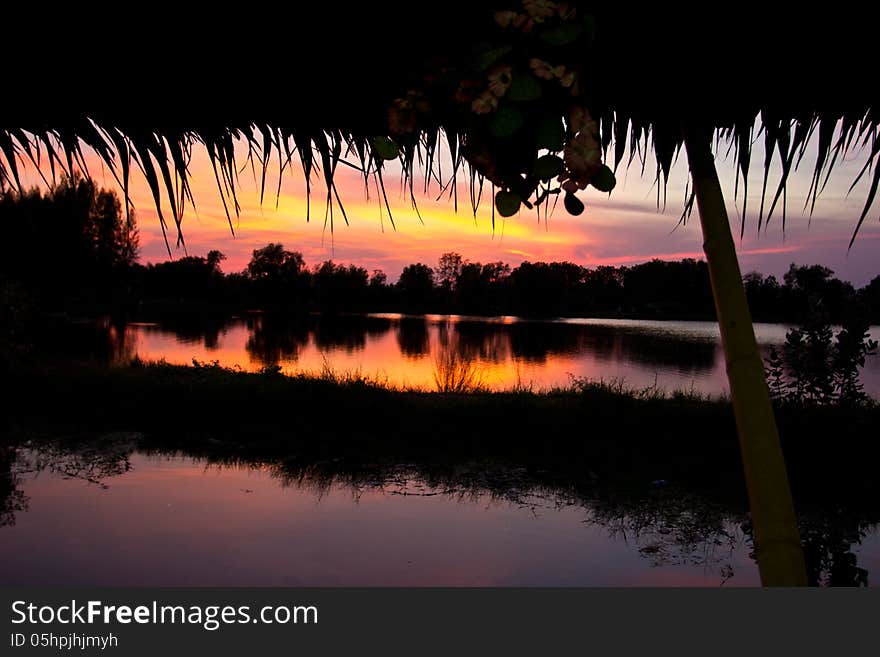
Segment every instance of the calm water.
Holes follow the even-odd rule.
[[[348,481],[319,472],[288,474],[279,466],[218,465],[182,456],[155,456],[132,450],[117,457],[102,451],[97,464],[81,452],[69,454],[20,449],[11,464],[0,525],[0,585],[430,585],[485,586],[493,585],[746,586],[759,584],[743,515],[691,497],[680,498],[660,488],[631,500],[621,493],[589,500],[563,496],[550,490],[517,485],[492,491],[449,481],[429,486],[417,473],[403,469],[392,475]],[[875,523],[833,528],[823,521],[823,556],[837,551],[839,564],[852,556],[867,573],[880,573],[880,536]]]
[[[0,585],[585,585],[686,584],[691,585],[756,584],[756,569],[749,559],[745,536],[730,522],[723,524],[727,544],[704,553],[701,546],[683,548],[667,560],[661,534],[632,536],[590,520],[589,509],[532,496],[514,503],[477,492],[467,495],[430,488],[414,478],[363,486],[311,481],[285,482],[266,468],[212,466],[181,457],[151,457],[135,452],[128,461],[129,470],[91,481],[70,476],[70,468],[34,468],[24,453],[16,466],[19,509],[0,530]],[[669,562],[658,568],[657,556]]]
[[[571,319],[548,321],[526,321],[511,317],[481,318],[430,315],[416,317],[381,315],[310,319],[294,322],[256,315],[212,324],[131,324],[113,329],[113,356],[121,360],[137,355],[146,361],[163,359],[173,364],[191,364],[194,359],[252,371],[277,364],[285,373],[320,372],[327,367],[339,373],[356,373],[398,386],[437,389],[436,377],[452,362],[473,372],[477,383],[492,389],[507,389],[520,385],[537,389],[569,385],[572,376],[621,382],[630,387],[658,386],[666,390],[692,390],[715,395],[728,391],[717,325],[705,322]],[[787,325],[757,324],[756,333],[763,348],[784,343]],[[880,399],[880,357],[870,357],[861,376],[867,392]],[[872,328],[873,338],[880,338],[880,327]]]
[[[358,474],[339,472],[334,459],[308,464],[210,462],[185,455],[146,453],[138,436],[101,437],[91,446],[50,447],[51,443],[31,442],[0,448],[0,585],[169,585],[750,586],[759,582],[745,510],[669,488],[665,482],[644,482],[640,492],[574,481],[492,465],[461,465],[439,476],[428,463],[381,468],[360,463]],[[358,372],[396,385],[434,388],[437,372],[449,357],[478,371],[481,384],[498,389],[527,384],[539,388],[568,384],[571,376],[623,381],[628,385],[724,393],[726,385],[716,326],[712,323],[576,320],[529,322],[508,318],[366,316],[284,322],[258,315],[216,323],[174,324],[83,325],[57,337],[96,357],[123,362],[133,357],[187,364],[194,359],[253,370],[278,364],[285,372]],[[857,503],[810,510],[802,529],[810,541],[809,558],[825,582],[875,582],[880,571],[880,511],[858,499]],[[758,325],[759,341],[765,346],[783,342],[786,326]],[[862,377],[869,393],[880,398],[880,365],[875,357]]]

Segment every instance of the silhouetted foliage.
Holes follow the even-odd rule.
[[[189,256],[175,260],[148,265],[143,272],[143,294],[146,299],[197,301],[221,301],[226,293],[224,276],[219,264],[226,258],[220,251],[209,251],[207,257]]]
[[[306,302],[310,276],[301,253],[288,251],[279,243],[270,243],[265,247],[253,251],[252,258],[247,267],[246,271],[256,301],[264,305],[268,304],[284,306],[301,306]]]
[[[430,308],[434,295],[434,273],[430,267],[421,263],[416,263],[404,267],[396,287],[400,295],[400,299],[405,307],[424,311]]]
[[[45,308],[62,306],[76,298],[88,303],[114,301],[123,302],[129,291],[130,273],[138,255],[139,238],[134,215],[125,218],[116,192],[99,189],[93,181],[76,176],[64,177],[50,190],[44,194],[36,188],[19,193],[8,189],[0,190],[0,222],[4,227],[4,238],[0,243],[0,274],[25,286]]]
[[[447,292],[451,292],[455,290],[461,271],[463,262],[463,258],[460,254],[453,252],[447,252],[440,256],[438,266],[435,270],[435,278],[438,285],[441,289]]]
[[[822,310],[832,321],[836,321],[843,317],[847,302],[852,300],[855,295],[855,291],[851,285],[833,277],[834,272],[830,269],[820,265],[804,266],[798,267],[793,264],[783,278],[790,297],[789,311],[800,320],[810,313],[817,300],[821,300]]]
[[[856,301],[858,296],[855,289],[850,283],[835,278],[832,270],[821,265],[799,266],[792,263],[784,276],[782,285],[774,276],[763,277],[759,272],[750,272],[744,276],[745,289],[753,317],[758,320],[803,322],[807,320],[812,308],[817,302],[821,301],[823,312],[833,322],[839,323],[843,320],[851,304]],[[870,300],[866,300],[865,304],[870,305]],[[878,307],[874,301],[874,308]]]
[[[869,339],[869,324],[863,316],[853,315],[843,326],[841,331],[837,334],[835,348],[832,358],[833,383],[839,403],[848,404],[856,404],[865,402],[868,398],[859,379],[859,371],[865,364],[866,357],[875,355],[878,347],[878,341]]]
[[[859,298],[868,313],[868,319],[872,324],[876,324],[880,323],[880,276],[876,276],[863,288],[859,292]]]
[[[622,309],[624,294],[624,269],[610,266],[600,266],[586,272],[584,279],[584,291],[590,310],[589,314],[594,315],[598,313],[620,314]]]
[[[624,299],[631,308],[641,308],[644,314],[659,316],[685,316],[690,315],[712,317],[714,312],[713,300],[706,262],[692,259],[685,259],[678,262],[667,262],[655,259],[649,262],[624,269],[623,276]]]
[[[20,361],[29,349],[33,322],[36,309],[32,298],[20,283],[7,280],[4,276],[0,275],[0,371],[7,370]]]
[[[714,319],[714,309],[706,262],[690,259],[673,262],[657,260],[630,266],[589,268],[570,262],[524,262],[515,268],[503,262],[480,263],[453,252],[442,253],[435,269],[421,262],[405,266],[397,283],[390,283],[385,272],[329,261],[309,267],[301,253],[274,242],[254,251],[245,271],[225,273],[220,269],[225,256],[218,251],[142,266],[137,264],[138,236],[133,214],[128,220],[117,197],[80,177],[62,179],[49,193],[0,191],[0,218],[9,231],[0,248],[0,274],[7,285],[18,285],[40,308],[79,306],[129,311],[138,307],[141,314],[152,315],[172,308],[225,313],[254,309],[306,312],[430,312],[490,315]],[[806,321],[811,305],[820,300],[830,322],[841,323],[849,307],[859,301],[868,320],[880,321],[880,276],[857,292],[851,284],[834,277],[833,271],[821,265],[799,266],[792,263],[781,284],[775,277],[749,271],[743,278],[754,320]]]
[[[572,263],[565,262],[559,263],[532,263],[527,261],[511,272],[512,300],[517,314],[533,314],[541,316],[560,315],[563,308],[573,303],[582,277],[582,268]]]
[[[781,318],[785,314],[780,306],[781,287],[776,277],[771,275],[765,277],[759,272],[754,271],[744,274],[743,281],[746,295],[752,315],[754,319],[770,319]]]
[[[353,265],[347,266],[336,264],[329,260],[314,268],[312,275],[312,288],[315,304],[321,311],[330,312],[340,310],[370,310],[366,305],[366,295],[369,280],[367,270]]]
[[[238,309],[337,312],[455,313],[473,315],[516,315],[526,317],[619,317],[714,320],[714,309],[706,263],[697,260],[665,261],[655,260],[631,266],[587,268],[570,262],[524,262],[515,268],[501,261],[485,263],[468,261],[455,253],[443,253],[436,269],[420,262],[405,266],[397,282],[390,283],[384,271],[328,261],[309,267],[300,252],[286,250],[282,244],[274,243],[255,251],[244,273],[223,274],[218,267],[224,256],[215,250],[206,257],[191,256],[141,268],[141,288],[132,295],[147,301],[196,301]],[[806,318],[810,300],[820,300],[831,321],[839,323],[853,302],[859,299],[869,317],[878,317],[880,282],[873,282],[857,293],[851,284],[833,278],[831,271],[821,266],[801,267],[792,265],[782,285],[774,277],[752,272],[743,277],[754,319],[772,321],[799,321]]]
[[[816,304],[802,325],[787,332],[786,340],[780,353],[774,346],[766,360],[767,379],[771,395],[774,399],[790,403],[827,405],[831,404],[858,405],[869,401],[859,379],[859,370],[864,366],[866,358],[876,353],[877,342],[870,339],[867,320],[858,310],[850,311],[840,331],[835,335],[826,313],[820,304]]]

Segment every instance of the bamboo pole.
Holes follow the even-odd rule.
[[[806,586],[806,569],[783,456],[765,377],[763,363],[758,349],[724,201],[711,150],[712,130],[689,129],[685,131],[685,146],[694,186],[704,240],[704,245],[721,336],[749,498],[758,566],[763,586]]]

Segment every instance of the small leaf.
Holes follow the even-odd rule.
[[[564,46],[572,43],[580,37],[584,30],[581,25],[574,23],[566,23],[554,28],[550,29],[544,32],[540,35],[541,39],[553,46]]]
[[[503,217],[509,217],[515,215],[519,210],[521,203],[521,198],[517,193],[502,190],[496,193],[495,204],[499,214]]]
[[[500,107],[495,113],[490,126],[490,131],[493,136],[497,138],[503,138],[512,136],[519,130],[523,123],[523,114],[515,107],[507,105]]]
[[[503,46],[498,48],[493,49],[480,53],[476,57],[476,66],[477,70],[482,71],[487,69],[496,63],[512,50],[512,46]]]
[[[610,168],[606,165],[603,165],[601,169],[590,179],[590,184],[598,190],[602,192],[611,192],[616,185],[616,179],[614,174]]]
[[[373,151],[379,157],[384,160],[392,160],[397,158],[400,152],[398,144],[393,140],[384,136],[377,136],[372,139]]]
[[[588,14],[585,15],[583,20],[584,24],[584,45],[588,46],[592,45],[596,37],[596,21],[594,16]]]
[[[575,194],[567,191],[564,198],[564,207],[572,216],[577,216],[583,213],[585,209],[583,202],[575,196]]]
[[[561,174],[563,170],[563,160],[556,155],[548,154],[537,159],[534,166],[534,174],[539,178],[543,180],[548,180]]]
[[[512,77],[510,86],[507,91],[506,96],[508,100],[516,102],[525,102],[537,100],[542,96],[543,92],[541,85],[535,77],[525,72],[517,72]]]
[[[540,122],[537,127],[536,144],[539,149],[546,149],[555,152],[562,150],[564,146],[564,137],[565,133],[563,124],[558,117],[547,115]]]

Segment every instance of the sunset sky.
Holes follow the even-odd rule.
[[[569,260],[586,266],[635,264],[654,258],[702,257],[700,228],[696,211],[687,225],[676,227],[683,203],[687,161],[683,153],[676,163],[668,185],[666,210],[657,208],[653,161],[649,157],[643,176],[638,158],[630,168],[619,168],[617,188],[609,196],[592,189],[580,194],[588,209],[581,217],[570,217],[560,205],[546,223],[530,211],[492,225],[489,185],[476,219],[470,211],[466,181],[461,177],[458,214],[446,197],[438,201],[439,187],[434,183],[427,195],[419,192],[417,198],[423,223],[416,216],[393,165],[385,176],[396,230],[380,207],[374,187],[366,200],[361,174],[347,167],[339,167],[336,180],[351,223],[346,226],[337,210],[334,231],[324,225],[324,181],[313,180],[310,223],[306,222],[305,182],[299,165],[286,170],[276,211],[277,169],[269,169],[265,202],[260,206],[259,184],[248,167],[240,173],[240,216],[234,220],[235,236],[231,234],[207,156],[197,146],[191,168],[196,210],[188,209],[184,219],[184,231],[189,255],[203,255],[213,248],[225,253],[224,272],[243,270],[253,250],[271,242],[282,242],[287,249],[301,251],[310,265],[327,259],[385,271],[393,282],[407,263],[421,262],[434,266],[442,253],[454,250],[470,261],[505,261],[515,266],[524,260]],[[855,151],[836,168],[811,218],[802,212],[813,166],[809,152],[789,185],[787,226],[784,234],[779,209],[767,230],[757,234],[757,211],[760,200],[763,153],[759,142],[753,153],[745,239],[737,242],[743,272],[755,269],[780,277],[790,264],[824,264],[859,287],[880,273],[880,227],[876,205],[871,211],[851,252],[846,247],[866,197],[869,175],[847,197],[847,191],[864,161]],[[132,192],[141,234],[141,261],[156,262],[168,259],[153,201],[140,174],[136,170]],[[735,233],[739,236],[739,211],[733,207],[734,162],[723,147],[718,163]],[[103,186],[115,187],[115,180],[91,157],[90,172]],[[768,196],[772,196],[777,178],[771,175]],[[185,255],[183,249],[173,249],[174,258]],[[246,161],[242,150],[239,167]]]

